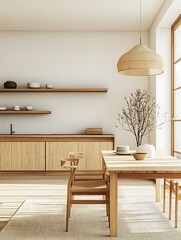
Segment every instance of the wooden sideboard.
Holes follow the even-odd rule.
[[[39,171],[43,172],[58,171],[65,171],[60,166],[60,159],[68,157],[68,153],[71,151],[79,151],[84,153],[84,158],[80,162],[79,166],[79,170],[102,170],[102,165],[101,150],[114,150],[114,135],[53,135],[46,135],[42,134],[38,135],[33,135],[0,135],[0,172],[13,171]]]

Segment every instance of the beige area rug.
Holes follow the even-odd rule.
[[[0,234],[0,240],[48,240],[71,239],[80,239],[84,240],[93,239],[110,239],[107,218],[105,215],[105,209],[103,205],[74,205],[72,211],[72,217],[70,223],[70,229],[69,233],[65,233],[65,201],[60,199],[40,199],[35,200],[27,200],[21,207],[15,215],[9,222]],[[138,199],[132,202],[128,199],[124,199],[119,204],[119,237],[113,239],[130,240],[181,240],[181,231],[174,229],[173,225],[161,211],[160,204],[152,201]]]

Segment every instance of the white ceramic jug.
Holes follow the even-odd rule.
[[[154,157],[156,151],[154,146],[147,143],[142,145],[141,145],[137,147],[137,152],[141,152],[139,153],[144,152],[142,153],[147,153],[149,158]]]

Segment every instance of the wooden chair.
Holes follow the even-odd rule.
[[[79,162],[79,158],[71,158],[67,159],[61,160],[61,166],[65,167],[70,169],[70,175],[67,188],[67,200],[66,221],[66,232],[68,232],[69,228],[69,219],[71,216],[71,208],[73,204],[106,204],[107,215],[109,221],[109,183],[104,180],[79,180],[74,180],[75,178],[75,173]],[[88,199],[90,198],[84,199],[75,199],[75,196],[80,196],[82,195],[87,195],[87,196],[91,195],[96,195],[105,196],[105,198],[103,199]]]
[[[181,186],[180,186],[178,181],[176,180],[168,179],[164,179],[164,185],[163,202],[163,212],[165,212],[166,206],[166,191],[168,188],[169,192],[169,220],[171,220],[172,216],[172,196],[174,193],[175,197],[175,228],[178,228],[178,222],[179,210],[179,206],[178,201],[181,200]]]

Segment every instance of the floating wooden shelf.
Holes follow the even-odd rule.
[[[29,88],[18,88],[12,89],[14,88],[10,89],[0,88],[0,92],[88,92],[92,93],[99,92],[106,92],[109,90],[106,88],[54,88],[50,89],[44,88],[35,88],[37,89]]]
[[[32,111],[24,110],[18,110],[20,111],[12,110],[2,110],[1,109],[0,114],[49,114],[52,112],[48,110],[30,110]]]

